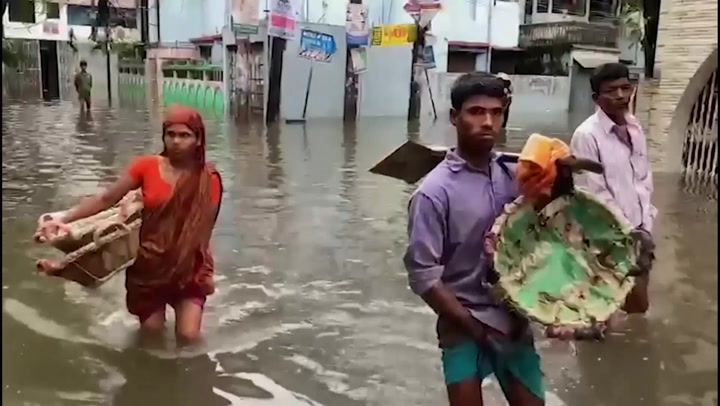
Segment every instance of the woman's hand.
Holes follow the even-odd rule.
[[[59,212],[57,213],[51,213],[42,215],[38,220],[38,227],[33,237],[33,239],[37,242],[43,243],[51,239],[67,235],[71,232],[71,226],[63,221],[64,212]]]

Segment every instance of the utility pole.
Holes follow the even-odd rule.
[[[419,118],[420,108],[420,84],[418,79],[416,76],[417,64],[420,62],[421,52],[424,45],[424,31],[419,23],[419,18],[416,18],[414,27],[415,33],[415,38],[413,45],[411,62],[410,89],[410,96],[408,108],[408,120],[413,120]]]
[[[487,36],[488,46],[487,54],[486,59],[486,69],[487,73],[491,73],[492,46],[492,19],[493,11],[495,3],[495,0],[488,0]]]
[[[98,14],[101,21],[104,22],[105,34],[106,71],[106,77],[108,97],[108,101],[109,105],[112,105],[112,92],[111,69],[110,46],[111,35],[110,28],[110,14],[109,5],[107,0],[100,0],[98,4]]]
[[[112,93],[111,68],[110,45],[110,29],[108,23],[106,23],[105,30],[106,37],[105,40],[106,62],[106,78],[107,84],[108,102],[111,107],[112,103]]]

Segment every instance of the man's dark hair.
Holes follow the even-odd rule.
[[[591,87],[593,93],[598,94],[603,83],[625,78],[629,79],[629,70],[626,65],[619,63],[606,63],[596,68],[593,73],[590,79]]]
[[[79,64],[82,68],[82,66],[87,66],[87,62],[85,60],[81,60]]]
[[[457,79],[454,83],[451,90],[451,105],[453,109],[460,110],[465,102],[470,98],[474,96],[484,96],[501,99],[505,103],[505,93],[503,80],[492,74],[484,72],[473,72],[464,74]]]

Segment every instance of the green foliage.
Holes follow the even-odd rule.
[[[639,39],[642,46],[645,58],[645,73],[646,77],[652,77],[653,75],[660,13],[660,0],[624,0],[621,10],[620,18],[622,22],[632,36]]]

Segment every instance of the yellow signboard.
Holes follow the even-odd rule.
[[[371,46],[392,46],[405,45],[414,42],[416,37],[416,28],[415,24],[393,24],[389,25],[373,26],[372,31]]]

